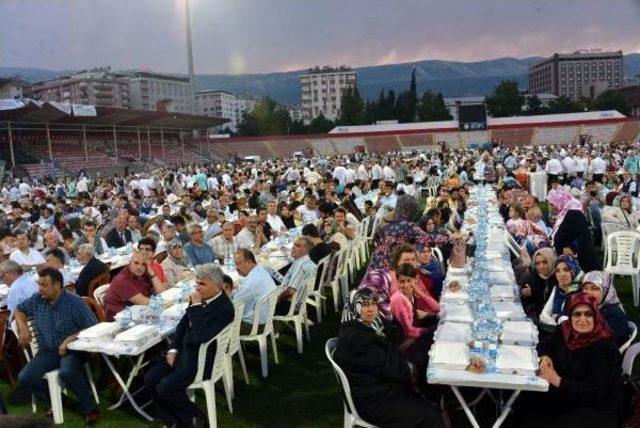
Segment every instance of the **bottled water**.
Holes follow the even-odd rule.
[[[120,319],[120,327],[123,329],[128,329],[133,323],[133,319],[131,310],[128,306],[127,308],[123,310],[123,314],[121,318]]]

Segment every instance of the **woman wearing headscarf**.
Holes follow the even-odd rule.
[[[388,267],[390,262],[389,256],[397,245],[405,243],[415,243],[426,234],[415,224],[413,220],[418,212],[418,204],[416,198],[408,195],[402,195],[398,198],[393,220],[376,232],[374,239],[375,249],[373,253],[369,269],[379,269]]]
[[[613,202],[613,206],[607,206],[602,209],[602,221],[616,223],[630,229],[636,229],[640,224],[640,211],[634,211],[633,208],[631,195],[626,194],[621,194],[616,196]]]
[[[583,212],[582,204],[570,194],[561,190],[554,189],[550,191],[547,197],[550,209],[556,214],[556,219],[550,237],[552,240],[556,254],[577,254],[580,265],[584,271],[600,270],[601,266],[600,262],[597,258],[591,240],[589,230],[589,224]]]
[[[603,317],[613,336],[612,337],[618,347],[624,344],[629,338],[631,334],[631,330],[628,324],[628,319],[624,311],[614,286],[611,282],[611,277],[603,271],[592,271],[585,275],[582,282],[581,291],[594,297],[599,306],[599,310]]]
[[[516,426],[531,428],[559,428],[570,427],[593,428],[613,428],[618,426],[620,404],[622,400],[621,379],[621,357],[594,298],[584,293],[576,293],[567,301],[567,313],[570,319],[564,322],[557,331],[538,344],[537,350],[540,357],[539,368],[539,376],[550,383],[548,392],[523,394],[520,401],[521,407],[520,411],[516,410]]]
[[[536,251],[530,261],[530,266],[525,279],[520,288],[520,294],[523,308],[529,317],[533,319],[538,319],[543,309],[545,298],[551,289],[556,285],[555,270],[556,262],[557,258],[552,248],[543,248]],[[528,262],[528,253],[524,252],[523,256],[527,257]]]
[[[418,254],[418,259],[420,271],[431,279],[433,284],[433,296],[437,299],[439,299],[442,291],[442,287],[445,276],[445,273],[442,266],[437,258],[433,253],[432,246],[425,240],[421,240],[416,245],[416,250]]]
[[[570,294],[575,293],[579,288],[578,278],[581,272],[580,266],[576,257],[565,255],[558,257],[554,272],[557,284],[552,290],[540,315],[540,323],[549,330],[555,330],[555,327],[561,323],[564,319],[565,310],[564,309],[566,300]]]
[[[183,245],[181,241],[177,239],[173,239],[167,246],[167,256],[161,264],[166,276],[166,282],[169,287],[174,287],[182,278],[185,272],[190,271],[193,267],[189,259],[183,249]]]
[[[412,391],[416,376],[424,375],[415,371],[414,367],[404,359],[386,337],[383,323],[378,314],[377,296],[375,292],[367,288],[360,288],[351,292],[343,310],[341,327],[333,357],[335,361],[343,370],[348,378],[354,404],[360,416],[366,421],[381,427],[443,427],[443,422],[437,407]]]

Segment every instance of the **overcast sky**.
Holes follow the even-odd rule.
[[[522,57],[572,51],[582,48],[622,49],[625,53],[640,52],[640,0],[285,0],[191,0],[194,53],[196,73],[262,72],[296,70],[316,65],[372,65],[428,59],[471,61],[509,56]],[[116,68],[147,68],[159,71],[187,73],[184,0],[0,0],[0,66],[36,67],[57,70],[111,65]]]

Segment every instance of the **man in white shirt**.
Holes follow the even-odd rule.
[[[305,174],[305,178],[308,184],[310,185],[314,185],[318,182],[320,178],[320,174],[316,171],[315,172],[314,166],[310,166],[308,171]]]
[[[222,234],[217,236],[211,240],[210,244],[214,250],[215,254],[220,258],[226,260],[233,257],[236,252],[240,247],[238,239],[234,235],[234,231],[235,231],[233,223],[229,222],[224,222],[222,226]],[[253,248],[253,244],[251,246],[245,248]]]
[[[21,197],[28,197],[31,191],[31,188],[28,183],[24,180],[19,184],[18,189]]]
[[[286,232],[288,228],[284,224],[280,216],[277,215],[277,204],[275,201],[271,201],[266,204],[267,214],[267,221],[271,227],[272,230],[279,234]]]
[[[258,227],[258,220],[256,215],[250,215],[248,218],[243,229],[238,233],[236,237],[239,248],[258,249],[268,241]]]
[[[300,301],[292,302],[293,295],[296,291],[303,292],[305,287],[308,287],[311,281],[315,281],[317,269],[317,265],[309,258],[309,252],[314,248],[314,244],[308,237],[300,237],[294,243],[291,251],[291,255],[294,260],[284,276],[277,272],[272,270],[271,274],[280,283],[279,287],[282,291],[279,297],[275,313],[278,315],[285,315],[289,310],[291,304],[296,304],[297,308],[301,305],[306,303]]]
[[[563,158],[561,162],[562,164],[565,176],[567,178],[571,176],[575,173],[576,169],[575,161],[572,157],[567,155]]]
[[[7,308],[12,314],[19,304],[38,291],[38,284],[30,278],[30,274],[24,272],[20,265],[13,261],[9,260],[6,260],[0,264],[0,281],[10,286],[7,298]]]
[[[16,234],[17,246],[11,253],[9,258],[21,266],[24,270],[29,269],[34,266],[39,266],[45,264],[46,262],[43,256],[36,250],[29,246],[29,240],[27,234],[23,232],[19,232]]]
[[[385,165],[382,171],[382,174],[385,181],[391,181],[395,183],[396,179],[396,174],[393,168],[392,169],[393,164],[389,164]]]
[[[382,168],[377,161],[373,166],[371,170],[371,179],[373,180],[380,181],[382,177]]]
[[[220,217],[218,211],[214,208],[209,208],[207,211],[207,216],[205,222],[202,224],[204,232],[204,238],[205,242],[212,240],[215,237],[222,233],[222,229],[220,223]]]
[[[299,206],[296,211],[300,212],[303,220],[303,222],[314,222],[318,220],[320,216],[318,209],[316,207],[316,197],[312,195],[306,195],[304,199],[304,204]]]
[[[549,177],[548,181],[550,185],[554,182],[558,182],[560,177],[563,175],[564,171],[562,164],[558,158],[558,155],[554,153],[549,160],[548,159],[545,165],[545,170]]]
[[[596,157],[591,160],[589,166],[589,171],[592,176],[592,180],[597,182],[602,183],[602,179],[607,167],[607,162],[597,153]]]
[[[343,186],[346,184],[346,180],[347,176],[346,169],[344,166],[339,165],[334,168],[332,175],[333,178],[337,179],[340,185]]]
[[[249,249],[241,249],[235,252],[235,262],[236,268],[239,274],[244,277],[238,288],[233,295],[232,300],[236,302],[240,301],[244,302],[244,309],[242,318],[242,322],[249,324],[249,329],[253,322],[256,304],[261,298],[270,293],[276,288],[276,284],[270,274],[263,268],[257,265],[254,254]],[[268,305],[263,305],[260,314],[260,325],[265,324],[269,315],[268,312]]]

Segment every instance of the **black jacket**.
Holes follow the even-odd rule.
[[[132,242],[132,238],[131,231],[127,228],[124,232],[125,240],[123,241],[120,235],[114,227],[107,235],[105,239],[108,247],[120,248],[125,246],[128,242]]]
[[[349,381],[354,402],[357,408],[371,406],[384,401],[387,396],[395,395],[409,384],[411,375],[408,363],[400,355],[396,348],[385,338],[375,334],[373,330],[358,321],[352,321],[342,326],[334,353],[334,358],[336,362],[344,371]]]
[[[621,382],[621,356],[615,343],[611,338],[602,339],[584,348],[572,351],[566,346],[560,329],[538,344],[538,351],[539,357],[545,355],[551,358],[555,369],[561,378],[560,388],[550,385],[548,394],[552,394],[557,398],[557,402],[566,412],[571,408],[586,407],[596,410],[618,412],[622,395]]]
[[[554,247],[556,254],[562,254],[565,247],[571,248],[577,253],[577,257],[581,268],[584,272],[589,272],[595,270],[601,270],[601,264],[595,253],[591,240],[589,232],[589,224],[584,214],[578,210],[569,210],[559,228],[556,232],[553,239]]]
[[[178,350],[177,369],[185,372],[191,377],[195,377],[197,370],[199,348],[201,344],[209,341],[234,320],[234,306],[225,293],[221,293],[217,298],[207,304],[193,305],[188,307],[186,313],[176,327],[172,348]],[[205,367],[205,379],[209,378],[215,356],[216,345],[212,343],[209,347]]]
[[[631,334],[631,330],[628,324],[628,319],[625,313],[618,304],[608,304],[600,307],[600,311],[608,326],[613,335],[612,338],[618,347],[624,344],[629,338]]]
[[[76,293],[81,296],[87,296],[87,289],[90,281],[99,275],[107,270],[106,265],[101,261],[94,256],[83,268],[80,273],[76,281]]]

